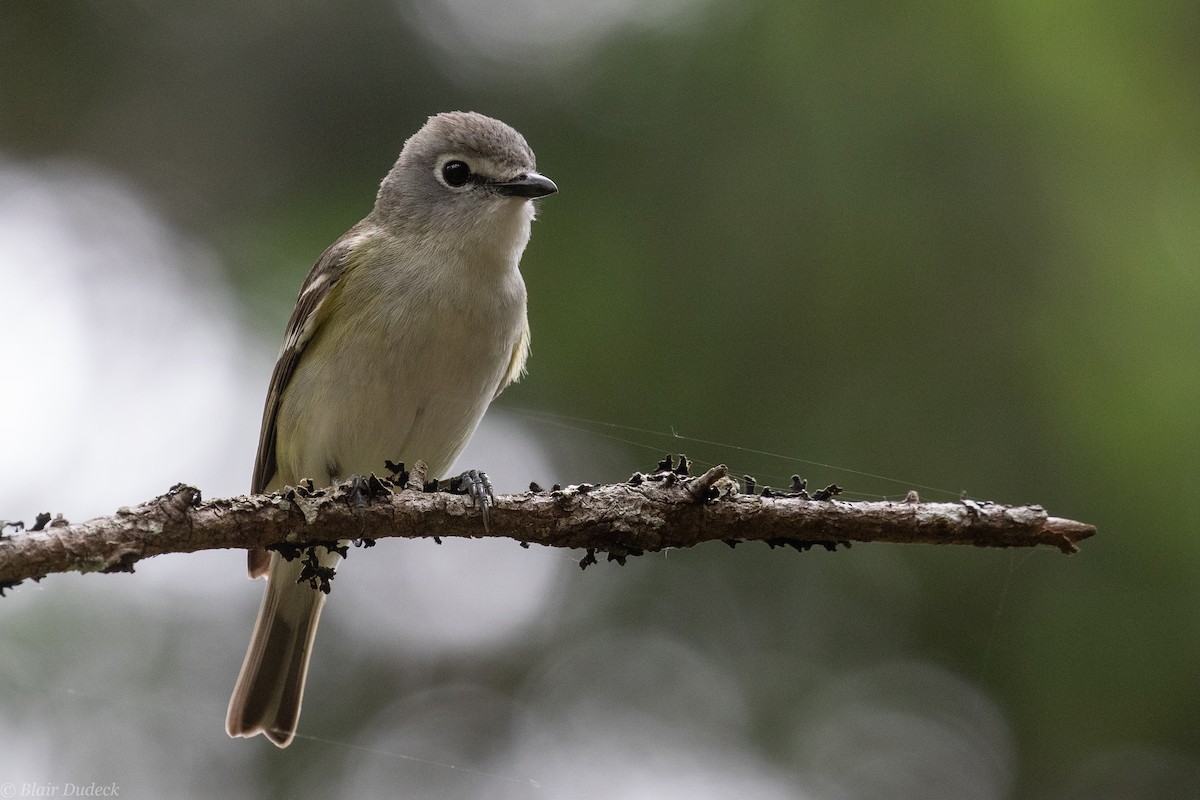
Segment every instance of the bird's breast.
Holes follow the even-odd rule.
[[[283,398],[278,426],[280,467],[285,483],[309,477],[317,481],[383,471],[383,461],[427,461],[432,475],[443,476],[470,436],[504,378],[525,324],[525,288],[515,268],[505,280],[479,281],[479,273],[440,264],[434,279],[458,277],[444,286],[428,275],[413,274],[407,283],[377,284],[367,294],[343,293],[344,324],[333,319],[311,342]]]

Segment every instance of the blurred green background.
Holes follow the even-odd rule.
[[[481,457],[499,486],[622,479],[672,450],[780,485],[795,471],[859,497],[900,497],[915,484],[926,498],[1033,502],[1100,527],[1079,555],[869,545],[827,555],[712,546],[579,570],[561,553],[395,542],[395,562],[431,557],[446,573],[434,606],[483,581],[484,605],[526,592],[517,625],[490,624],[422,651],[420,633],[398,628],[421,598],[378,604],[366,579],[321,631],[298,742],[288,750],[226,739],[220,725],[260,590],[240,577],[238,556],[164,558],[131,576],[58,576],[0,600],[0,787],[118,782],[122,796],[1045,798],[1200,797],[1200,489],[1200,48],[1200,7],[1195,2],[830,4],[770,0],[314,2],[4,2],[0,23],[0,278],[11,288],[0,378],[0,519],[53,509],[93,517],[188,480],[212,495],[245,490],[271,358],[305,272],[324,247],[363,215],[404,140],[437,110],[472,109],[504,119],[525,134],[561,193],[544,201],[524,263],[534,340],[529,377],[498,400]],[[145,325],[105,350],[104,316]],[[126,463],[113,454],[137,431],[152,443]],[[184,310],[206,309],[182,334]]]

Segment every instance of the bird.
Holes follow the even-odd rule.
[[[371,212],[323,251],[302,285],[269,383],[252,481],[253,493],[271,492],[309,480],[321,487],[380,470],[386,461],[426,461],[430,476],[446,474],[494,398],[524,374],[530,347],[526,288],[519,267],[536,214],[534,200],[558,192],[555,182],[537,172],[534,153],[522,135],[504,122],[475,112],[454,111],[433,115],[407,141],[380,185]],[[278,552],[249,551],[250,578],[266,576],[267,583],[250,642],[227,710],[226,731],[232,737],[264,736],[278,747],[287,747],[295,738],[313,641],[327,593],[300,579],[301,559],[288,560]],[[338,553],[317,547],[320,567],[336,568]]]

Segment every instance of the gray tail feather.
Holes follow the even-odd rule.
[[[268,581],[251,640],[228,708],[226,730],[231,737],[251,737],[261,733],[280,748],[289,746],[294,737],[298,722],[309,659],[325,594],[297,581],[302,567],[299,558],[289,562],[273,552]],[[324,566],[334,566],[338,560],[337,554],[325,554],[320,560]]]

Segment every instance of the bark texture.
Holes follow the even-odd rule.
[[[747,494],[721,465],[697,477],[670,470],[635,475],[625,484],[583,485],[497,496],[492,500],[486,525],[475,501],[468,496],[422,490],[420,481],[407,476],[393,483],[372,478],[357,485],[319,491],[301,488],[279,493],[203,501],[197,488],[180,484],[152,501],[80,524],[42,518],[33,530],[14,530],[0,539],[0,592],[27,579],[38,580],[51,573],[132,571],[136,561],[157,555],[213,549],[275,546],[298,551],[309,545],[344,540],[370,541],[387,537],[505,537],[527,544],[584,549],[581,567],[594,562],[596,551],[623,563],[626,556],[718,540],[730,543],[757,541],[803,549],[874,542],[972,545],[982,547],[1053,547],[1064,553],[1076,552],[1078,542],[1095,534],[1094,526],[1051,516],[1040,506],[1005,506],[982,501],[924,503],[913,493],[903,502],[862,502],[807,498],[803,493]]]

